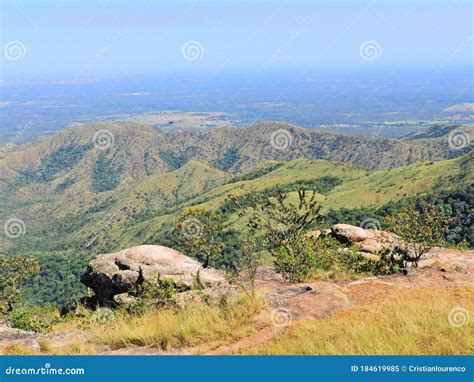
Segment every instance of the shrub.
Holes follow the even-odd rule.
[[[181,237],[186,251],[204,262],[203,267],[208,267],[214,259],[222,255],[225,247],[221,237],[222,231],[223,218],[220,214],[210,211],[206,211],[202,209],[189,209],[180,215],[175,222],[174,227],[175,234]]]
[[[51,330],[52,326],[60,321],[59,311],[51,306],[40,306],[30,307],[22,306],[24,307],[19,307],[11,312],[7,316],[7,321],[14,327],[23,330],[43,333]]]
[[[34,278],[38,273],[40,269],[39,263],[35,259],[16,256],[0,256],[0,311],[5,311],[9,312],[13,310],[14,305],[21,299],[22,288],[24,284]]]
[[[425,253],[434,246],[442,246],[445,242],[444,237],[452,221],[445,213],[442,208],[426,202],[417,203],[413,203],[406,208],[399,212],[391,215],[386,218],[389,229],[399,235],[404,240],[400,244],[402,254],[404,262],[411,262],[416,267],[419,261]]]
[[[283,278],[291,282],[300,282],[305,280],[311,272],[316,268],[317,264],[314,248],[311,241],[307,240],[302,237],[300,241],[295,241],[291,246],[285,245],[281,245],[278,250],[274,254],[275,258],[274,263],[276,271],[281,274]]]
[[[297,203],[293,203],[288,200],[288,195],[283,188],[277,187],[250,200],[234,195],[228,198],[238,210],[240,216],[250,215],[248,226],[248,237],[263,235],[267,247],[275,259],[275,268],[286,279],[292,281],[300,281],[306,277],[314,265],[314,256],[312,248],[305,235],[306,230],[320,217],[319,211],[320,207],[316,200],[316,192],[308,193],[304,186],[299,186],[297,190],[298,199]]]
[[[253,238],[248,238],[245,242],[242,249],[236,254],[231,268],[227,271],[227,278],[231,284],[232,283],[240,287],[249,298],[253,300],[256,298],[255,291],[255,284],[258,271],[263,262],[262,257],[263,248],[260,240]]]

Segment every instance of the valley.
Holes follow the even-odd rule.
[[[228,195],[258,196],[277,187],[283,187],[291,200],[296,198],[297,187],[302,185],[316,191],[324,219],[315,225],[327,226],[341,221],[357,225],[366,221],[380,227],[386,212],[416,198],[429,198],[443,204],[448,203],[452,215],[468,224],[452,236],[452,244],[465,240],[472,246],[474,241],[471,222],[473,210],[474,158],[469,145],[460,149],[449,144],[450,134],[454,130],[473,135],[473,126],[435,126],[420,135],[398,140],[376,137],[354,137],[318,132],[283,123],[268,122],[247,128],[219,128],[203,130],[165,131],[142,125],[126,123],[88,124],[34,142],[8,148],[0,162],[0,220],[5,225],[9,218],[23,221],[25,234],[12,238],[5,235],[0,236],[0,250],[9,255],[30,254],[39,258],[48,277],[26,287],[32,297],[47,303],[50,299],[63,302],[85,292],[78,279],[88,260],[94,255],[140,244],[160,244],[183,250],[179,237],[173,231],[174,222],[181,211],[191,208],[219,211],[224,218],[224,235],[236,239],[248,221],[229,206]],[[97,132],[104,135],[105,148],[100,147],[94,137]],[[286,148],[275,146],[275,134],[280,135]],[[46,284],[49,297],[41,296]],[[66,285],[75,292],[62,291]]]

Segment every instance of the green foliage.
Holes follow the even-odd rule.
[[[239,209],[247,207],[251,207],[268,196],[276,195],[279,193],[285,193],[298,192],[299,189],[313,190],[318,193],[322,194],[326,194],[336,186],[342,183],[341,178],[330,176],[325,176],[308,180],[304,180],[282,185],[280,185],[268,188],[260,192],[251,192],[239,197],[239,203],[238,207],[230,197],[220,207],[221,212],[227,215]]]
[[[129,291],[129,295],[134,297],[132,302],[123,307],[128,314],[143,314],[150,308],[158,306],[174,305],[175,301],[174,300],[176,293],[183,292],[190,289],[183,284],[170,279],[157,279],[155,283],[146,282],[136,286]]]
[[[39,264],[35,259],[17,256],[0,256],[0,311],[5,311],[9,312],[13,310],[15,304],[19,302],[22,296],[22,289],[25,283],[35,277],[38,273],[40,268]]]
[[[49,182],[53,180],[58,173],[68,171],[82,159],[87,151],[91,149],[92,144],[84,144],[86,145],[74,146],[76,145],[65,146],[58,149],[45,156],[42,160],[39,168],[29,169],[21,173],[15,182],[15,187],[20,187],[31,182]]]
[[[228,182],[229,184],[238,182],[243,181],[247,181],[259,178],[269,173],[270,173],[283,165],[283,163],[271,163],[248,172],[241,175],[236,176],[233,178]]]
[[[123,168],[120,164],[119,166],[113,164],[112,161],[107,158],[106,153],[100,153],[96,161],[93,166],[91,174],[92,184],[92,188],[94,192],[102,192],[109,191],[115,189],[119,185],[120,181],[120,174]]]
[[[250,216],[247,228],[250,236],[257,236],[262,232],[269,250],[275,258],[275,269],[290,281],[301,281],[307,276],[314,265],[314,258],[311,247],[304,235],[308,228],[319,216],[320,207],[315,198],[316,193],[314,190],[310,196],[304,187],[298,187],[298,204],[287,201],[288,194],[282,188],[276,188],[269,192],[265,192],[261,196],[244,202],[242,198],[234,195],[230,197],[231,202],[239,209],[239,214],[243,216],[249,213],[248,208],[250,207]]]
[[[63,192],[64,191],[75,183],[75,179],[73,178],[68,178],[65,180],[57,186],[55,191],[59,193]]]
[[[294,241],[291,245],[281,245],[277,250],[273,252],[275,258],[274,262],[275,270],[283,276],[283,278],[291,282],[301,282],[305,280],[316,267],[316,258],[312,240],[308,240],[301,237],[299,239]]]
[[[362,255],[357,247],[353,245],[341,245],[338,240],[330,236],[323,236],[313,241],[312,246],[313,246],[316,260],[315,269],[329,272],[342,273],[346,275],[358,275],[366,273],[376,273],[376,262],[366,258]]]
[[[56,308],[49,306],[39,306],[29,307],[23,306],[14,310],[7,315],[7,320],[9,324],[16,328],[27,331],[32,331],[42,333],[50,331],[53,325],[60,322],[60,314]]]
[[[403,257],[397,256],[396,257],[397,253],[393,250],[387,248],[382,250],[377,254],[380,256],[380,260],[374,264],[373,273],[379,275],[384,275],[397,273],[401,271],[401,270],[405,268]]]
[[[247,238],[241,249],[236,253],[232,263],[232,267],[229,268],[227,272],[227,278],[229,282],[238,286],[243,290],[246,295],[252,299],[255,299],[255,284],[258,271],[263,262],[262,257],[263,246],[260,239],[253,238]]]
[[[453,189],[431,194],[424,194],[419,196],[388,203],[382,206],[374,208],[364,208],[329,210],[322,218],[322,225],[326,227],[339,223],[345,223],[358,226],[364,220],[370,218],[377,220],[382,224],[386,216],[393,214],[408,207],[410,204],[419,204],[425,202],[438,206],[449,216],[452,221],[450,229],[444,232],[444,239],[447,244],[452,245],[456,245],[460,243],[467,242],[468,246],[474,247],[474,226],[472,223],[474,219],[474,185],[470,184],[458,186]]]
[[[185,164],[186,164],[188,160],[187,156],[184,153],[180,154],[175,153],[177,152],[171,151],[161,151],[159,154],[161,158],[165,161],[172,170],[175,170],[181,167]]]
[[[220,159],[214,162],[214,166],[219,169],[225,171],[229,170],[234,164],[238,162],[240,158],[240,154],[239,149],[234,147],[235,148],[230,148],[224,152],[224,153]]]
[[[281,186],[282,189],[286,192],[293,192],[298,190],[298,188],[302,187],[309,190],[315,190],[317,193],[325,195],[334,188],[339,185],[342,184],[342,180],[340,178],[332,176],[324,176],[315,179],[303,180]]]
[[[41,305],[48,304],[60,307],[68,305],[78,300],[85,295],[87,289],[79,281],[87,266],[88,261],[92,258],[93,254],[86,254],[63,252],[54,253],[46,252],[37,252],[33,254],[40,265],[40,270],[38,276],[26,283],[23,288],[25,298],[29,303]]]
[[[213,260],[222,254],[225,246],[220,237],[222,230],[223,218],[221,214],[201,209],[190,209],[183,212],[175,221],[174,228],[175,234],[180,236],[188,254],[197,258],[204,262],[203,267],[205,268],[209,266]]]
[[[418,204],[413,204],[399,212],[388,216],[386,219],[389,229],[399,235],[404,241],[399,245],[402,246],[404,259],[411,262],[416,266],[423,255],[431,248],[435,246],[441,246],[445,243],[444,237],[452,221],[441,208],[426,202]]]
[[[228,198],[239,210],[240,216],[245,216],[250,212],[250,219],[248,224],[248,228],[251,233],[255,233],[264,232],[264,236],[270,249],[279,248],[283,245],[289,246],[298,241],[311,225],[315,221],[320,217],[319,211],[320,207],[315,198],[315,190],[308,196],[308,191],[303,187],[298,187],[298,203],[293,203],[288,201],[288,194],[282,189],[278,187],[252,199],[244,199],[238,196],[233,195]]]

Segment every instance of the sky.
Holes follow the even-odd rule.
[[[89,76],[120,73],[174,72],[193,73],[206,71],[289,70],[308,72],[331,68],[366,68],[370,70],[387,66],[414,67],[453,67],[471,65],[473,56],[472,4],[468,1],[261,1],[196,1],[108,0],[85,1],[1,0],[1,42],[2,48],[1,77],[10,79],[27,75],[50,75]]]

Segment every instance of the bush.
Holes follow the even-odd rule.
[[[412,263],[416,267],[422,256],[435,246],[442,246],[446,243],[444,238],[449,229],[453,221],[444,211],[441,207],[425,202],[413,203],[406,208],[398,212],[388,216],[386,220],[390,230],[399,235],[403,240],[400,244],[404,261]]]
[[[32,331],[41,333],[48,332],[54,324],[60,322],[60,315],[58,310],[50,306],[38,306],[34,307],[20,307],[11,312],[7,316],[7,320],[9,324],[16,328],[27,331]]]
[[[295,241],[291,247],[283,245],[274,253],[275,258],[274,263],[276,271],[282,275],[284,279],[293,282],[301,282],[305,280],[311,272],[315,269],[317,264],[314,247],[312,241],[303,239],[299,241]]]
[[[9,312],[13,310],[14,305],[22,298],[22,289],[25,283],[31,280],[38,274],[40,267],[38,263],[35,259],[17,256],[0,256],[0,312],[3,311]]]

